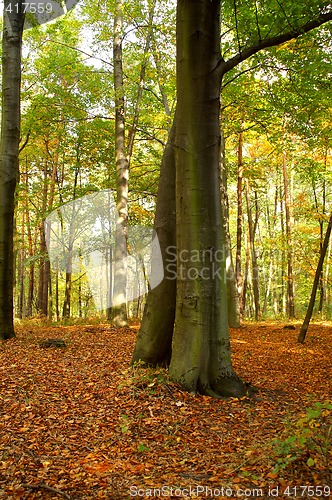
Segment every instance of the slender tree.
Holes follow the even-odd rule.
[[[295,317],[294,288],[293,263],[292,234],[292,192],[289,186],[289,178],[288,174],[286,152],[283,150],[282,159],[283,182],[284,188],[284,201],[285,211],[286,233],[286,241],[287,249],[286,253],[287,257],[287,309],[288,315],[291,319]]]
[[[128,213],[128,179],[129,173],[128,162],[125,151],[125,110],[122,59],[123,17],[123,0],[117,0],[115,4],[114,32],[113,49],[114,73],[115,109],[115,149],[117,180],[117,201],[118,219],[116,223],[115,251],[114,272],[114,294],[112,312],[113,320],[116,326],[125,326],[127,322],[126,291],[127,279],[127,240],[126,236]]]
[[[243,314],[243,287],[242,264],[242,260],[241,256],[242,248],[243,220],[243,133],[242,128],[238,135],[237,161],[238,165],[237,174],[237,221],[236,244],[236,265],[235,270],[237,282],[238,291],[240,303],[240,318]]]
[[[309,325],[312,315],[315,302],[316,294],[321,274],[326,253],[329,246],[329,242],[332,228],[332,214],[331,214],[326,231],[324,241],[321,249],[320,256],[316,270],[310,298],[305,318],[302,325],[298,338],[298,342],[304,344],[306,336]]]

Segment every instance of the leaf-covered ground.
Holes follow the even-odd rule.
[[[0,497],[7,499],[113,499],[178,497],[205,498],[329,498],[327,489],[320,490],[331,480],[332,448],[321,450],[318,440],[309,457],[305,452],[293,462],[286,449],[284,458],[290,464],[276,472],[275,438],[285,439],[296,431],[295,422],[305,415],[307,408],[317,401],[323,402],[332,398],[332,327],[317,324],[310,327],[306,346],[296,344],[298,331],[288,330],[277,324],[258,324],[231,331],[234,366],[238,374],[258,388],[254,398],[218,400],[186,393],[168,380],[166,372],[130,368],[130,361],[138,325],[116,331],[107,325],[58,327],[18,327],[17,338],[0,345],[0,382]],[[68,343],[66,348],[41,348],[38,342],[48,338],[62,338]]]

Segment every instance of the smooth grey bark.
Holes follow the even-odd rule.
[[[226,237],[222,219],[222,215],[219,176],[220,144],[221,139],[219,117],[220,108],[221,72],[217,70],[220,59],[220,0],[200,1],[179,0],[177,10],[177,108],[176,131],[176,235],[178,262],[176,309],[171,359],[169,371],[171,377],[189,391],[197,391],[217,397],[224,396],[243,396],[246,392],[245,387],[235,374],[232,367],[228,326],[226,272],[223,243]]]
[[[161,165],[156,212],[154,226],[158,238],[164,265],[164,279],[158,286],[149,291],[140,328],[137,339],[133,356],[133,363],[141,360],[148,364],[154,365],[161,364],[168,364],[171,358],[171,347],[175,315],[176,287],[176,264],[172,256],[176,248],[175,217],[175,160],[174,147],[176,114],[164,152]],[[155,266],[160,264],[152,257],[152,275],[155,271]]]
[[[13,294],[14,278],[13,271],[14,267],[13,248],[14,226],[14,216],[15,204],[14,200],[16,184],[18,177],[18,162],[20,131],[20,96],[21,74],[21,53],[24,16],[22,9],[22,1],[17,2],[18,8],[13,8],[11,13],[6,10],[11,4],[10,0],[4,0],[2,51],[2,102],[0,156],[0,338],[5,340],[15,336],[13,321]]]
[[[114,34],[113,47],[114,75],[115,105],[116,167],[117,175],[117,208],[119,216],[116,225],[116,231],[114,257],[114,293],[111,314],[115,326],[125,326],[128,322],[127,299],[127,234],[128,212],[128,186],[130,165],[141,107],[146,70],[148,65],[150,48],[152,40],[153,19],[155,10],[156,0],[153,0],[149,13],[148,24],[148,31],[145,43],[142,63],[139,78],[137,95],[132,123],[128,133],[128,142],[126,147],[126,140],[125,101],[124,96],[123,73],[122,41],[123,37],[123,10],[124,4],[123,0],[117,0],[115,6]]]

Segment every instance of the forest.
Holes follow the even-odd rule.
[[[331,85],[332,7],[327,1],[251,0],[92,0],[27,2],[4,0],[2,26],[0,177],[0,334],[1,342],[0,498],[120,499],[138,497],[246,498],[329,498],[332,494],[332,310]]]

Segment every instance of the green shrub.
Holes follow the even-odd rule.
[[[331,479],[332,449],[331,441],[332,437],[332,403],[327,401],[323,403],[316,402],[312,407],[308,408],[306,415],[291,426],[286,439],[277,439],[273,441],[274,453],[278,458],[273,472],[278,472],[287,467],[293,462],[297,461],[311,468],[317,468],[321,471],[325,472],[326,478],[330,483]]]

